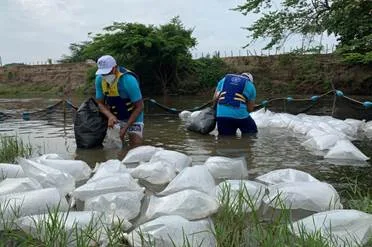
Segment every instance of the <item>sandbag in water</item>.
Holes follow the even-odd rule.
[[[192,112],[185,110],[181,112],[180,111],[179,115],[178,115],[181,120],[186,121],[189,119],[192,113]]]
[[[89,98],[83,102],[77,111],[74,120],[74,130],[76,143],[78,148],[91,148],[101,146],[106,135],[107,127],[107,119],[99,110],[98,104],[96,102],[93,98]]]
[[[248,172],[247,165],[244,158],[231,158],[216,156],[212,156],[214,157],[210,157],[205,161],[204,166],[205,164],[208,168],[209,172],[212,174],[215,179],[243,179],[248,177]]]
[[[156,195],[167,195],[183,190],[187,189],[191,189],[206,193],[211,196],[215,196],[215,184],[213,176],[210,173],[207,167],[202,165],[198,165],[200,166],[187,167],[178,174],[168,185],[163,191]]]
[[[194,220],[204,218],[209,216],[217,212],[218,208],[218,203],[215,197],[212,197],[207,194],[194,190],[188,189],[168,195],[163,197],[151,196],[149,204],[145,215],[148,220],[156,218],[161,216],[168,215],[178,215],[183,217],[189,220]]]
[[[156,161],[166,162],[171,165],[175,167],[177,172],[179,172],[185,168],[191,165],[192,161],[191,157],[188,156],[182,153],[176,151],[166,150],[162,150],[157,152],[151,157],[150,162],[151,163],[158,162]]]
[[[157,152],[163,150],[163,148],[160,148],[148,145],[143,145],[145,146],[140,146],[132,149],[128,152],[122,161],[124,163],[133,163],[146,162],[150,161],[151,157]]]
[[[370,159],[365,155],[356,147],[348,140],[339,140],[335,145],[335,146],[331,148],[325,156],[325,158],[332,159],[339,159],[352,160],[365,161]]]
[[[60,190],[62,194],[67,194],[71,192],[75,189],[75,180],[72,176],[67,173],[61,171],[47,166],[30,160],[24,159],[20,159],[20,164],[24,171],[25,175],[32,178],[36,180],[45,188],[55,187]]]
[[[372,236],[372,215],[356,210],[333,210],[314,214],[296,222],[292,225],[288,226],[291,231],[298,236],[307,234],[311,235],[316,232],[320,232],[322,236],[326,238],[331,246],[364,246]]]
[[[0,181],[7,178],[14,178],[25,177],[24,172],[21,166],[12,164],[0,163]]]
[[[207,134],[215,129],[216,124],[216,120],[215,111],[212,107],[207,107],[199,112],[199,113],[195,115],[191,114],[187,121],[186,126],[187,130],[188,130],[203,134]]]
[[[316,182],[320,181],[318,180],[309,174],[305,172],[289,168],[285,169],[281,169],[275,170],[260,176],[256,177],[255,181],[256,180],[260,182],[264,183],[268,185],[280,184],[280,183],[301,182]]]
[[[250,212],[253,210],[257,210],[261,205],[262,199],[266,192],[266,186],[260,183],[254,181],[244,180],[227,180],[222,182],[217,186],[216,190],[216,194],[220,204],[223,202],[229,202],[229,207],[238,210],[241,202],[242,207],[245,212]]]
[[[174,215],[169,216],[163,216],[139,226],[130,233],[126,235],[126,238],[133,247],[141,247],[160,246],[164,247],[185,246],[192,246],[215,247],[217,244],[214,235],[214,225],[210,219],[206,219],[195,221],[190,221],[180,216]]]
[[[150,162],[142,163],[138,166],[131,170],[130,174],[135,178],[143,180],[155,185],[160,185],[169,183],[172,179],[176,177],[176,168],[166,162],[156,161],[158,162]]]
[[[12,193],[24,192],[34,190],[42,189],[42,188],[41,184],[37,181],[31,178],[26,177],[24,178],[8,178],[0,182],[0,196]]]
[[[325,135],[313,137],[302,143],[300,144],[312,150],[324,150],[332,148],[340,139],[339,136],[331,134],[327,134]]]
[[[94,175],[86,182],[89,183],[104,178],[117,175],[120,174],[129,173],[129,171],[126,167],[126,166],[122,164],[119,160],[108,160],[108,161],[100,163],[97,164],[94,170]]]

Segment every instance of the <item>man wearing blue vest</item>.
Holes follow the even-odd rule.
[[[256,90],[253,81],[253,76],[249,73],[244,73],[240,75],[234,74],[227,74],[224,78],[219,81],[215,92],[214,99],[217,104],[217,126],[219,135],[235,135],[238,127],[243,134],[248,133],[257,133],[257,127],[253,119],[251,118],[250,113],[254,110],[256,94]]]
[[[130,146],[133,147],[141,145],[143,138],[143,129],[144,125],[143,120],[143,111],[144,105],[141,92],[139,86],[139,82],[136,75],[132,72],[118,65],[113,57],[109,55],[104,55],[98,59],[97,63],[98,69],[96,73],[95,87],[96,89],[96,99],[98,103],[100,111],[108,118],[108,127],[111,128],[116,124],[120,124],[120,137],[123,141],[125,136],[128,132]]]

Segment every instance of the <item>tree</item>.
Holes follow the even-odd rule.
[[[115,57],[119,63],[131,68],[141,76],[141,81],[145,83],[148,88],[160,85],[163,93],[167,94],[169,90],[175,88],[185,72],[192,66],[192,57],[190,51],[196,44],[196,40],[192,35],[193,30],[185,28],[179,18],[175,17],[168,23],[157,27],[153,25],[147,25],[136,23],[127,23],[115,22],[111,25],[103,29],[104,33],[99,33],[92,37],[90,41],[86,41],[79,44],[73,43],[70,46],[71,55],[63,57],[62,62],[69,62],[84,61],[87,59],[92,59],[96,60],[102,55],[109,54]]]
[[[266,45],[265,50],[274,46],[281,47],[291,34],[301,34],[311,40],[315,35],[319,35],[325,33],[337,35],[339,43],[337,48],[340,52],[345,53],[354,52],[364,54],[371,52],[372,48],[371,44],[372,24],[371,12],[372,6],[372,1],[368,0],[281,0],[279,8],[273,9],[274,0],[246,0],[245,4],[238,6],[235,10],[242,12],[245,16],[249,13],[260,13],[263,15],[248,28],[246,29],[251,32],[251,37],[254,41],[260,38],[269,38],[270,40]]]

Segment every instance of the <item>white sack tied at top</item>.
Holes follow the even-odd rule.
[[[294,182],[314,182],[319,181],[308,173],[294,169],[288,168],[286,169],[281,169],[275,170],[257,177],[256,178],[257,181],[264,183],[268,185],[272,185],[276,184]]]
[[[7,178],[12,178],[25,177],[24,172],[21,166],[19,165],[12,164],[0,163],[0,181]]]
[[[164,247],[185,246],[192,246],[215,247],[217,244],[214,235],[214,225],[210,219],[205,219],[194,221],[190,221],[178,215],[172,215],[168,216],[162,216],[137,227],[130,233],[126,235],[126,238],[133,247],[141,247],[160,246]]]
[[[214,157],[210,157],[205,161],[204,165],[207,166],[209,171],[215,179],[240,179],[247,178],[248,176],[248,171],[246,162],[244,158],[230,158],[218,156],[212,156]]]
[[[42,164],[53,168],[69,174],[75,178],[75,181],[80,181],[89,179],[90,176],[92,172],[92,170],[86,162],[79,160],[66,160],[59,158],[57,160],[58,155],[52,154],[41,155],[36,161]]]
[[[339,140],[334,147],[331,148],[325,156],[325,158],[332,159],[356,160],[361,161],[365,161],[370,159],[365,155],[356,147],[348,140]]]
[[[158,195],[167,195],[183,190],[187,189],[191,189],[206,193],[211,196],[215,196],[215,183],[213,177],[206,166],[200,165],[198,166],[188,167],[181,171],[168,185],[162,192],[158,193]]]
[[[194,220],[204,218],[209,216],[217,212],[219,206],[216,197],[208,196],[210,195],[194,190],[188,189],[168,195],[163,197],[151,196],[149,204],[146,213],[146,219],[153,219],[161,216],[168,215],[178,215],[190,220]]]
[[[24,159],[20,159],[20,164],[26,176],[34,179],[38,181],[44,188],[48,188],[55,187],[64,194],[67,194],[71,192],[75,189],[75,179],[69,174],[48,166],[39,163],[31,160]]]
[[[150,158],[150,163],[159,162],[157,161],[164,162],[165,162],[171,165],[176,168],[176,171],[179,172],[185,168],[191,165],[192,161],[191,157],[188,156],[182,153],[176,151],[166,150],[162,150],[157,152]]]
[[[343,246],[357,247],[358,246],[365,246],[372,236],[372,215],[367,213],[355,210],[333,210],[331,211],[321,212],[307,217],[296,222],[289,226],[289,229],[298,236],[306,234],[312,235],[316,232],[320,232],[322,236],[326,239],[330,246],[334,247]]]
[[[31,178],[26,177],[24,178],[8,178],[0,182],[0,195],[4,195],[13,193],[24,192],[34,190],[42,189],[42,188],[41,184],[37,181]]]
[[[253,210],[257,210],[261,205],[262,199],[266,192],[266,185],[254,181],[244,180],[227,180],[222,182],[217,186],[216,190],[216,194],[220,204],[225,201],[229,201],[229,207],[238,210],[241,202],[245,212],[250,212]]]
[[[138,166],[132,169],[130,173],[134,178],[141,179],[146,181],[152,184],[159,185],[166,184],[170,182],[175,176],[176,178],[176,168],[168,163],[166,162],[157,161],[155,162],[148,162],[142,163]]]
[[[263,202],[273,208],[281,209],[283,204],[287,209],[301,209],[315,212],[319,212],[328,210],[333,209],[342,209],[342,205],[340,202],[340,198],[336,190],[330,184],[322,182],[294,182],[290,183],[282,183],[274,185],[268,186],[269,194],[263,197]]]
[[[128,152],[122,161],[124,163],[133,163],[146,162],[150,161],[151,157],[157,152],[163,150],[163,148],[156,147],[148,145],[143,145],[145,146],[140,146],[132,149]]]
[[[129,171],[126,166],[119,161],[120,160],[116,160],[112,159],[114,160],[109,160],[105,162],[99,163],[97,163],[95,168],[93,172],[94,172],[94,175],[86,182],[89,183],[105,178],[118,175],[119,174],[129,173]]]

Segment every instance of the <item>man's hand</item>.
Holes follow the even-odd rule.
[[[126,125],[120,129],[120,139],[123,141],[125,137],[128,127],[128,125]]]
[[[110,116],[108,119],[108,126],[109,128],[113,128],[114,126],[118,121],[118,119],[114,116]]]

